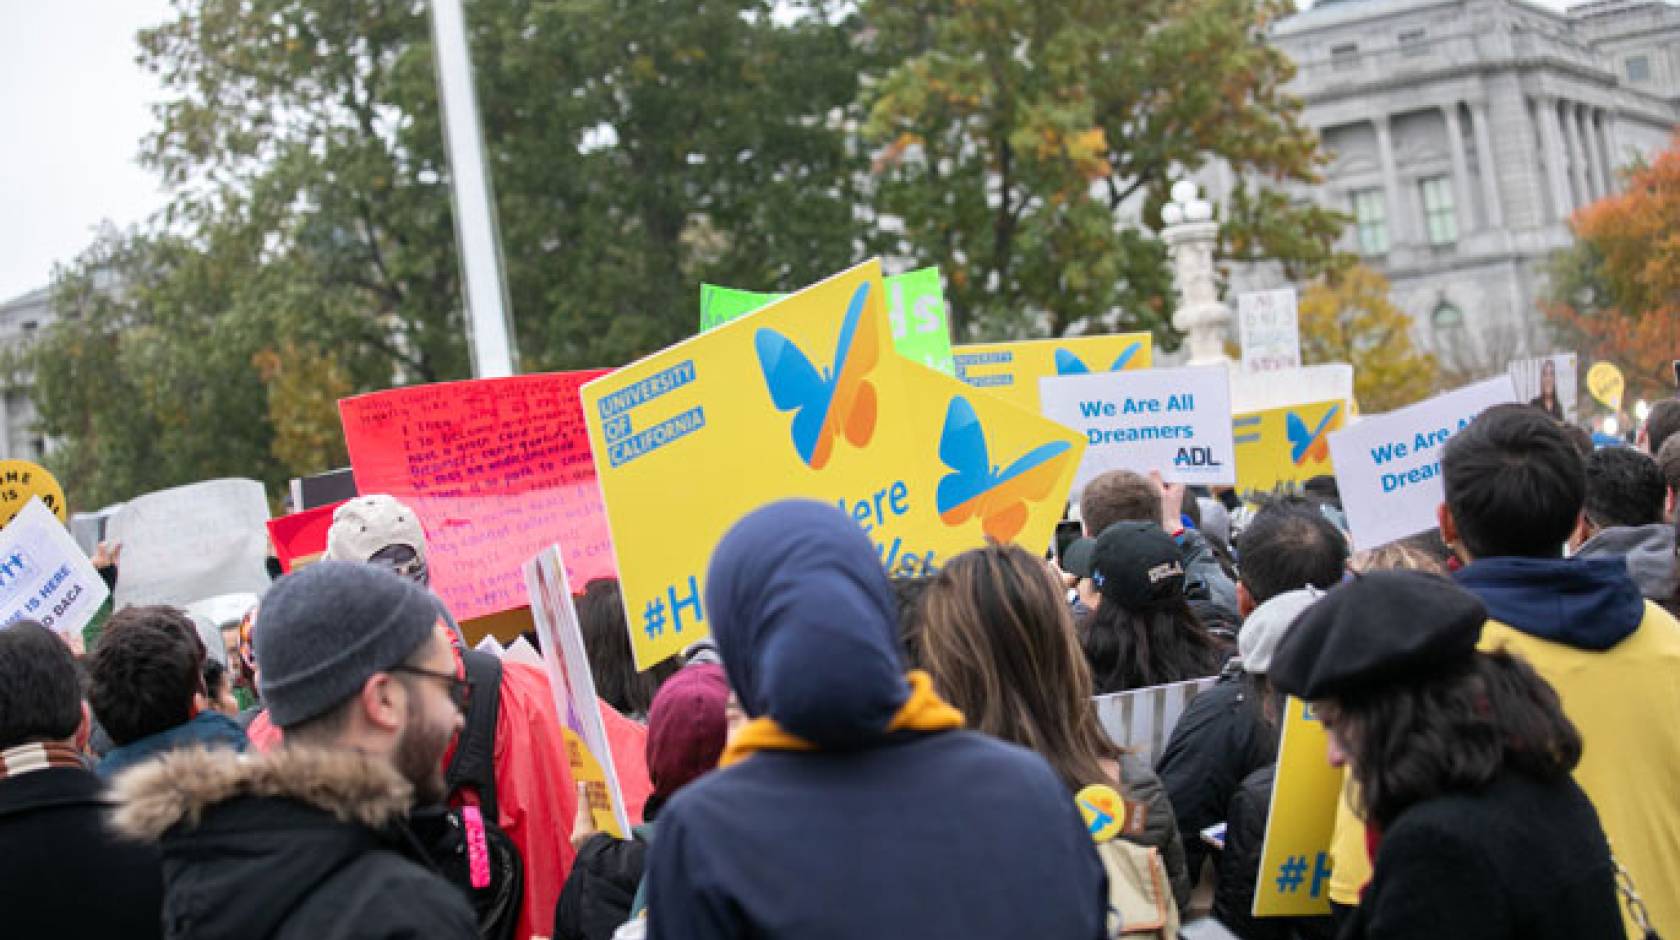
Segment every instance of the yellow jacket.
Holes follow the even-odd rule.
[[[1644,615],[1634,632],[1602,652],[1541,638],[1493,619],[1486,624],[1481,643],[1484,650],[1504,649],[1523,657],[1557,690],[1565,710],[1581,734],[1585,748],[1574,777],[1593,802],[1615,855],[1629,871],[1661,936],[1680,936],[1680,624],[1657,606],[1643,601]],[[1639,938],[1629,918],[1628,937]]]

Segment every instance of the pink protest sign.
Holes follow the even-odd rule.
[[[612,549],[577,389],[606,371],[596,370],[445,383],[391,390],[340,400],[339,407],[358,492],[365,494],[386,493],[413,507],[426,530],[431,585],[460,621],[524,606],[528,601],[522,565],[545,546],[563,545],[568,578],[574,585],[615,575]]]

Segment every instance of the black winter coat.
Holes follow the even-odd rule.
[[[1277,730],[1265,723],[1260,699],[1252,694],[1239,669],[1191,701],[1174,729],[1156,767],[1175,813],[1191,879],[1198,879],[1206,852],[1200,832],[1227,819],[1227,812],[1241,782],[1252,772],[1275,762],[1277,755]]]
[[[158,848],[122,841],[107,826],[103,815],[111,808],[102,795],[103,785],[94,774],[81,769],[54,767],[0,779],[0,926],[0,935],[21,940],[97,940],[161,938],[162,876]]]
[[[634,838],[623,840],[598,832],[580,847],[558,901],[555,915],[554,940],[610,940],[617,927],[626,921],[645,873],[647,853],[654,834],[656,816],[665,802],[660,794],[649,796],[643,811],[644,825],[636,828]]]
[[[117,778],[118,826],[131,837],[163,843],[165,935],[173,940],[337,940],[423,937],[444,940],[475,940],[479,929],[466,895],[432,871],[403,824],[410,801],[410,787],[387,763],[352,752],[286,748],[247,761],[230,751],[181,750],[167,754]]]
[[[1217,860],[1217,879],[1212,915],[1243,940],[1330,940],[1335,933],[1331,917],[1255,918],[1251,916],[1258,879],[1269,809],[1275,778],[1276,765],[1268,765],[1247,775],[1230,802],[1225,848]]]
[[[557,904],[553,940],[610,940],[616,929],[626,921],[644,874],[648,845],[640,839],[621,840],[603,832],[590,837],[579,850]]]
[[[1187,909],[1195,883],[1186,862],[1186,850],[1181,841],[1173,805],[1161,781],[1143,758],[1123,751],[1119,759],[1121,791],[1124,797],[1145,806],[1145,818],[1142,832],[1129,840],[1158,850],[1168,874],[1176,903],[1182,913]]]
[[[1508,772],[1480,792],[1440,797],[1405,809],[1386,831],[1376,853],[1372,880],[1340,940],[1409,940],[1471,938],[1478,940],[1579,940],[1583,938],[1622,938],[1624,929],[1606,840],[1591,802],[1570,778],[1545,783]]]

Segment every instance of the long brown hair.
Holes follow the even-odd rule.
[[[922,661],[940,692],[964,713],[971,727],[1035,751],[1049,762],[1071,791],[1092,783],[1113,782],[1101,762],[1119,755],[1098,724],[1092,696],[1092,680],[1067,607],[1043,563],[1017,546],[993,544],[952,557],[922,594]]]

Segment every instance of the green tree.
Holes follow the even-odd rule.
[[[1412,319],[1389,300],[1389,283],[1381,274],[1361,264],[1307,286],[1300,299],[1299,308],[1302,359],[1305,364],[1348,363],[1354,367],[1355,396],[1361,411],[1378,414],[1422,400],[1436,390],[1439,368],[1434,356],[1417,350],[1411,341]]]
[[[1042,319],[1054,335],[1076,328],[1148,327],[1167,339],[1170,283],[1163,248],[1151,233],[1119,222],[1127,209],[1153,224],[1174,180],[1213,159],[1224,160],[1244,181],[1223,208],[1222,261],[1282,260],[1291,278],[1305,277],[1338,261],[1331,247],[1343,221],[1337,215],[1245,181],[1316,183],[1322,159],[1316,134],[1299,122],[1299,104],[1281,91],[1294,67],[1263,38],[1268,24],[1294,7],[1283,0],[1139,0],[1122,4],[1086,0],[1046,3],[1009,0],[870,0],[863,8],[878,55],[895,65],[869,88],[867,138],[880,148],[875,163],[879,212],[903,220],[903,236],[891,247],[946,271],[953,330],[960,336],[1037,332]]]
[[[88,510],[178,483],[221,476],[256,476],[277,484],[284,476],[270,454],[265,387],[250,362],[262,339],[227,325],[209,303],[237,287],[225,280],[226,270],[180,240],[108,232],[55,280],[53,301],[60,317],[13,366],[30,372],[40,416],[40,431],[60,443],[46,461],[59,477],[74,510]]]
[[[58,296],[89,313],[64,326],[21,365],[41,376],[45,432],[65,442],[66,472],[89,498],[109,499],[229,471],[274,482],[342,458],[335,413],[296,383],[300,371],[329,378],[332,394],[468,375],[451,209],[426,4],[327,0],[176,0],[171,21],[140,33],[140,59],[159,76],[167,95],[140,156],[176,192],[170,205],[146,229],[97,246],[63,275]],[[474,0],[468,22],[523,370],[617,365],[692,333],[701,279],[766,288],[799,288],[855,260],[860,248],[855,186],[864,165],[844,133],[861,71],[851,25],[822,4],[743,0],[677,5],[644,0]],[[68,395],[55,377],[94,376],[120,365],[126,382]],[[189,406],[179,392],[197,382],[210,401]],[[210,455],[211,441],[238,442]]]

